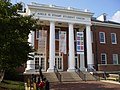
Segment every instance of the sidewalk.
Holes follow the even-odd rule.
[[[119,83],[112,81],[114,82],[109,81],[105,81],[104,80],[100,81],[90,81],[84,82],[86,81],[77,82],[73,82],[69,83],[71,82],[63,83],[50,83],[50,90],[120,90],[120,86]]]
[[[101,80],[101,82],[105,82],[115,84],[119,84],[120,86],[120,82],[113,81],[107,80]]]

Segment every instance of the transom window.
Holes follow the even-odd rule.
[[[117,37],[116,39],[116,33],[111,33],[111,40],[112,44],[117,44],[117,39],[116,41]]]
[[[101,64],[107,64],[107,60],[106,53],[101,53]]]
[[[100,43],[105,43],[105,32],[99,32]]]
[[[118,54],[113,54],[113,64],[118,64]]]

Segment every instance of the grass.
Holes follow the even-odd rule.
[[[15,81],[5,80],[1,83],[0,84],[0,90],[24,90],[24,82]]]

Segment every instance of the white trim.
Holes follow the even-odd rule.
[[[105,32],[99,32],[99,39],[100,43],[104,43],[106,43],[105,38]],[[101,41],[101,37],[100,34],[103,34],[104,41],[103,42]]]
[[[112,54],[113,58],[113,64],[118,64],[118,54]],[[115,61],[114,56],[117,60],[117,63],[114,63],[114,59]]]
[[[44,69],[42,69],[42,71],[46,71],[46,57],[44,53],[39,54],[41,55],[35,55],[34,60],[34,64],[35,62],[35,58],[39,58],[39,67],[41,64],[41,58],[44,58]],[[35,69],[35,71],[39,71],[39,69]]]
[[[28,5],[28,9],[27,11],[29,10],[31,15],[35,15],[34,16],[33,18],[43,20],[61,22],[71,23],[86,24],[91,25],[91,16],[94,14],[90,12],[80,11],[73,9],[75,10],[70,9],[66,9],[58,8],[57,6],[57,9],[55,5],[55,7],[49,7],[49,5],[44,5],[46,6],[39,4],[41,5]]]
[[[102,22],[98,22],[92,21],[92,25],[104,26],[108,27],[119,28],[120,28],[120,25],[116,24],[106,23]]]
[[[107,64],[107,57],[106,53],[101,53],[101,65],[102,63],[102,55],[105,55],[105,64]]]
[[[111,34],[111,43],[113,44],[117,44],[117,42],[116,33],[112,33]],[[112,34],[114,35],[115,41],[116,42],[112,42]]]
[[[59,70],[57,65],[56,67],[58,70],[59,71],[63,71],[63,56],[55,56],[55,59],[58,66],[58,58],[60,59],[61,57],[61,66],[62,64],[61,69],[60,68]],[[54,61],[54,63],[55,63],[55,62]]]
[[[120,64],[98,64],[98,66],[107,66],[105,65],[110,66],[120,66]]]
[[[57,6],[56,8],[55,4],[53,7],[50,7],[50,5],[44,5],[40,4],[42,5],[28,5],[28,8],[32,9],[36,9],[47,10],[53,10],[57,12],[59,11],[69,13],[75,14],[79,14],[89,16],[91,16],[95,13],[88,12],[82,11],[84,10],[80,10],[73,8],[75,9],[69,9],[65,7],[63,7]]]

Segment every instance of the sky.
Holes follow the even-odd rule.
[[[107,19],[113,21],[119,22],[120,24],[120,0],[11,0],[11,1],[13,4],[21,2],[25,3],[26,5],[32,3],[30,2],[34,2],[42,4],[55,5],[57,6],[70,7],[81,9],[87,9],[91,12],[95,14],[92,16],[97,17],[101,15],[101,14],[106,13],[107,15]]]

